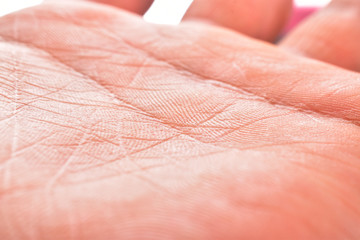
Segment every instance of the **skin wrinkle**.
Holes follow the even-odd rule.
[[[254,124],[255,123],[265,120],[274,118],[283,117],[284,117],[284,115],[285,114],[281,114],[277,115],[269,117],[265,117],[261,118],[245,123],[238,127],[230,130],[227,132],[219,136],[219,138],[223,138],[230,134],[240,130],[246,126],[249,126]],[[291,112],[285,115],[285,116],[287,115],[293,114],[293,112]]]
[[[162,169],[165,167],[171,166],[171,164],[177,164],[173,162],[167,163],[161,164],[157,164],[149,166],[144,167],[140,165],[136,165],[138,169],[133,170],[119,171],[115,174],[110,175],[106,175],[105,177],[91,179],[87,179],[82,181],[76,181],[75,183],[70,181],[66,182],[62,182],[62,187],[70,186],[74,184],[79,185],[83,184],[87,184],[101,181],[108,180],[113,178],[117,178],[120,176],[131,175],[137,173],[141,173],[152,170],[157,169]],[[80,170],[82,171],[87,171],[92,169],[96,167],[92,167],[90,168],[84,168]],[[117,159],[110,160],[111,162],[115,162],[123,159],[121,158]],[[181,166],[178,167],[182,168]]]
[[[61,178],[62,175],[64,175],[66,170],[78,153],[82,153],[79,150],[81,146],[87,139],[92,133],[92,127],[88,128],[90,131],[89,133],[83,132],[82,135],[81,139],[78,142],[73,151],[64,163],[59,169],[59,171],[55,174],[53,178],[50,179],[45,188],[46,190],[46,192],[51,193],[51,189],[53,189],[54,185],[55,185],[57,180]],[[91,119],[91,114],[89,116]],[[96,125],[97,123],[93,124]]]
[[[107,92],[106,88],[104,88],[100,85],[94,80],[80,72],[77,71],[70,66],[63,63],[59,61],[57,60],[59,59],[53,58],[55,59],[61,64],[62,64],[67,67],[71,69],[75,72],[81,75],[90,80],[92,81],[90,82],[95,82],[99,87],[106,90]],[[76,103],[61,101],[57,99],[56,101],[65,103],[70,104],[76,104],[74,105],[78,104]],[[99,105],[91,105],[87,104],[87,106],[102,107]],[[127,105],[123,105],[124,102],[123,101],[119,101],[122,103],[121,106],[125,107]],[[57,89],[57,90],[52,93],[58,92],[63,89]],[[43,95],[39,95],[38,97],[47,98]],[[48,98],[46,99],[51,100],[53,100],[54,99]],[[115,99],[116,97],[116,96],[111,93],[112,94]],[[129,110],[131,110],[134,108],[130,107]],[[43,52],[45,52],[50,55],[51,54],[45,51]],[[10,83],[8,86],[12,87],[11,86]],[[44,50],[38,49],[42,51]],[[54,57],[53,55],[52,57]],[[130,104],[129,106],[131,106]]]
[[[306,109],[304,112],[309,113],[314,112],[310,109]],[[274,100],[272,99],[265,99],[266,101],[270,101],[270,103]],[[284,103],[285,107],[289,107],[286,103],[285,105]],[[299,108],[301,109],[297,109],[297,110],[301,110],[303,111],[303,109]],[[351,121],[352,123],[353,121],[349,119],[345,119]],[[280,103],[280,105],[283,105],[283,103]],[[202,80],[207,80],[206,78]],[[279,105],[279,103],[274,103],[277,104]],[[139,50],[138,48],[135,49]],[[356,122],[353,123],[357,124]],[[235,87],[239,88],[236,86],[235,86]],[[79,23],[78,21],[77,24]],[[163,62],[165,61],[160,61]],[[252,94],[254,93],[249,93]],[[327,115],[329,114],[324,114]],[[330,115],[331,117],[331,114]]]
[[[285,102],[283,101],[278,99],[270,98],[269,101],[274,102],[274,103],[279,105],[279,101],[280,103],[280,105],[285,105],[287,106],[290,104],[282,104]],[[321,115],[324,115],[334,117],[333,114],[324,112],[322,112],[323,114]],[[315,112],[309,107],[308,107],[304,110],[307,112]],[[303,110],[305,105],[298,104],[300,108],[299,110]],[[297,81],[299,82],[304,81],[302,78],[299,78]],[[221,44],[221,42],[217,41],[216,44],[219,44],[223,47]],[[296,85],[297,83],[298,82],[293,82],[293,85]],[[269,81],[269,87],[271,86],[271,82]],[[304,60],[300,58],[299,58],[298,59],[302,61]],[[228,48],[228,46],[224,46],[225,48]],[[249,56],[249,58],[252,58],[252,56]],[[264,88],[268,87],[268,86],[264,86]],[[295,86],[292,88],[295,89]],[[218,81],[222,81],[222,82],[224,81],[220,80]],[[246,87],[249,89],[252,89],[250,88]],[[348,119],[351,120],[352,122],[352,119]],[[206,78],[208,77],[203,77]],[[207,40],[209,40],[208,38]],[[262,60],[261,58],[260,60]],[[281,60],[280,58],[279,60]],[[315,61],[314,63],[316,63]],[[261,89],[263,89],[262,87]],[[256,88],[255,90],[257,90]],[[251,92],[253,92],[252,90]],[[190,66],[191,68],[191,65]],[[266,98],[266,95],[265,96]]]
[[[85,82],[99,90],[101,94],[85,102],[87,94],[76,94],[77,85],[62,90],[64,106],[60,105],[59,110],[72,109],[68,114],[80,120],[67,122],[68,116],[60,118],[37,111],[38,116],[30,116],[39,127],[64,133],[73,139],[67,140],[61,135],[54,136],[62,141],[45,141],[44,148],[33,148],[37,151],[44,151],[49,148],[60,149],[61,144],[73,155],[76,148],[88,154],[78,154],[81,159],[72,167],[67,167],[52,189],[54,194],[48,201],[54,201],[56,208],[38,212],[30,209],[45,209],[38,186],[26,188],[21,171],[15,172],[21,181],[8,191],[0,190],[2,204],[8,208],[1,212],[0,220],[9,217],[12,224],[25,230],[31,228],[47,240],[46,234],[60,232],[60,239],[68,239],[70,235],[84,239],[110,239],[114,236],[124,239],[137,233],[143,234],[155,232],[167,239],[179,232],[189,231],[195,239],[200,239],[202,233],[209,237],[204,239],[257,239],[259,232],[251,225],[252,221],[245,213],[249,212],[257,217],[258,230],[266,232],[270,229],[277,236],[278,223],[283,223],[282,227],[297,236],[299,232],[304,231],[305,239],[327,237],[323,225],[333,226],[332,230],[339,229],[336,238],[358,236],[347,231],[346,221],[358,222],[358,213],[350,213],[356,206],[341,204],[358,198],[357,189],[343,188],[338,191],[334,188],[335,193],[324,187],[325,197],[320,194],[322,187],[330,185],[312,171],[294,167],[293,162],[305,162],[316,169],[325,168],[329,178],[335,182],[339,188],[358,179],[356,174],[348,170],[348,166],[355,165],[359,156],[356,148],[358,127],[344,120],[314,114],[306,114],[296,110],[261,102],[257,97],[233,93],[234,87],[221,88],[202,82],[196,75],[180,71],[189,78],[188,85],[195,90],[182,95],[169,91],[160,96],[161,86],[153,84],[154,78],[146,79],[150,89],[158,89],[154,94],[132,85],[133,91],[128,91],[126,86],[108,86],[122,103],[118,104],[96,79],[91,80],[84,76],[76,78],[68,77],[75,82]],[[251,126],[240,128],[225,144],[238,143],[232,157],[229,157],[229,146],[221,147],[215,142],[208,146],[202,142],[214,140],[219,129],[229,130],[244,124]],[[351,164],[337,166],[331,158],[311,156],[309,149],[325,155],[343,151],[353,154],[353,159],[337,155],[333,156]],[[97,110],[93,119],[104,119],[98,126],[91,128],[93,121],[86,122],[80,118],[94,108],[74,105],[68,102],[74,102],[82,104],[93,103]],[[173,96],[180,98],[170,103],[177,107],[175,117],[164,118],[174,107],[157,106],[155,101],[166,100]],[[84,172],[82,167],[94,166],[98,162],[106,163],[112,159],[117,163],[109,166],[115,170],[108,171],[103,167]],[[47,165],[30,169],[39,177],[37,181],[47,181],[56,175],[41,175],[40,167],[47,169]],[[126,156],[132,151],[143,149],[131,159],[135,164],[130,166],[119,152]],[[181,77],[168,80],[181,82],[174,87],[182,91],[187,82]],[[192,231],[181,225],[174,228],[173,216],[180,222],[191,223]],[[204,107],[189,108],[190,101],[181,100],[190,96],[197,97],[193,102]],[[123,142],[124,149],[111,154],[106,154],[120,143],[116,141]],[[213,101],[200,91],[208,91],[222,101]],[[91,136],[80,145],[80,137],[92,130]],[[33,215],[33,228],[25,224],[25,218]],[[225,224],[242,226],[232,233]],[[340,207],[341,217],[331,210],[334,205]],[[74,66],[79,72],[74,75],[89,74],[78,66]],[[51,58],[61,71],[68,68]],[[56,103],[56,96],[50,96],[46,101]],[[133,107],[123,107],[122,97]],[[29,201],[25,205],[19,194],[23,194]],[[78,226],[77,231],[68,228],[69,223]],[[51,109],[58,105],[37,105]],[[191,148],[198,148],[203,152],[201,156]],[[150,110],[146,108],[146,103],[157,107]],[[213,200],[224,201],[223,205],[216,205]],[[15,215],[15,206],[21,211],[21,215]],[[63,159],[59,153],[50,158]],[[131,71],[126,78],[135,80]],[[60,125],[77,129],[63,130]],[[31,108],[23,108],[23,117]],[[138,98],[140,102],[133,102],[131,97]],[[168,154],[165,159],[159,159],[162,154]],[[250,153],[245,155],[243,149],[249,149]],[[210,221],[216,219],[216,228]],[[154,115],[156,108],[162,113]],[[267,122],[266,117],[276,117]],[[72,60],[65,59],[72,67]],[[198,132],[191,130],[198,125]],[[147,73],[147,69],[135,69]],[[41,50],[27,46],[37,52]],[[346,138],[353,130],[355,134]],[[79,85],[87,90],[89,86]],[[153,103],[149,97],[156,97]],[[52,169],[59,171],[55,164]],[[52,127],[55,122],[60,127]],[[175,129],[168,126],[169,121]],[[298,155],[289,153],[299,151]],[[169,183],[175,179],[177,184]],[[133,82],[141,86],[142,82]],[[191,140],[187,135],[195,136]],[[122,129],[129,127],[129,132]],[[170,161],[174,154],[175,161]],[[158,77],[169,77],[165,74]],[[164,130],[169,134],[161,134]],[[193,157],[190,162],[188,155]]]
[[[322,116],[334,118],[339,118],[349,122],[359,127],[360,126],[358,122],[348,118],[335,116],[333,114],[324,112],[318,112],[313,110],[305,105],[291,105],[278,99],[269,98],[265,96],[258,95],[253,92],[248,90],[244,88],[239,88],[239,86],[217,79],[210,78],[206,76],[193,72],[189,69],[183,67],[179,69],[179,66],[174,64],[169,61],[165,61],[153,54],[149,51],[145,51],[146,56],[154,59],[157,61],[165,62],[171,66],[176,70],[188,72],[192,78],[188,79],[199,79],[204,82],[209,81],[215,81],[220,84],[215,86],[222,87],[222,85],[229,85],[237,89],[241,93],[245,93],[260,99],[264,102],[268,103],[275,106],[285,107],[285,108],[303,112],[306,114],[310,114],[315,116]],[[121,39],[128,45],[138,50],[145,50],[137,46],[123,38]]]
[[[258,150],[270,147],[277,147],[290,146],[294,148],[295,149],[297,149],[293,147],[297,146],[300,152],[305,152],[309,151],[309,149],[304,147],[303,144],[314,144],[314,142],[294,142],[290,143],[267,144],[266,144],[248,147],[246,148],[237,148],[240,150]],[[143,171],[144,170],[151,170],[155,168],[161,168],[167,166],[169,166],[169,164],[162,164],[164,165],[159,165],[142,168],[135,170],[123,172],[122,171],[121,175],[129,175],[133,173],[139,173]],[[122,160],[122,158],[118,158],[116,159],[110,160],[103,164],[95,165],[90,168],[83,168],[82,171],[91,169],[103,166],[117,161]],[[328,156],[324,157],[324,155],[320,155],[322,158],[335,160],[344,164],[348,166],[350,164],[342,160],[329,158]],[[92,181],[98,181],[112,178],[119,177],[119,175],[115,175],[111,176],[107,176],[101,179],[97,178]],[[91,180],[87,180],[83,182],[76,182],[77,186],[79,184],[88,184],[92,182]],[[334,144],[336,143],[322,142],[316,142],[316,144],[321,144],[325,145]],[[218,151],[220,152],[215,152],[211,154],[214,154],[221,153],[223,150]],[[290,162],[297,166],[299,162]],[[360,167],[355,165],[354,167],[358,168]],[[314,155],[313,151],[311,154]],[[206,156],[208,155],[203,155]]]
[[[9,160],[6,161],[4,169],[5,174],[4,172],[3,188],[8,188],[10,180],[10,167],[12,162],[15,158],[14,159],[14,154],[17,149],[18,145],[18,122],[17,118],[18,106],[17,102],[19,101],[18,88],[18,83],[19,81],[16,76],[15,81],[14,100],[14,107],[13,111],[14,121],[13,133],[11,146],[11,150]]]
[[[16,157],[27,150],[35,146],[44,142],[48,139],[55,135],[55,133],[53,133],[41,139],[35,143],[33,144],[29,144],[29,145],[22,148],[18,149],[17,150],[14,154],[15,158]],[[2,170],[5,166],[6,165],[2,163],[0,166],[0,170]],[[4,161],[10,160],[11,159],[8,159]]]
[[[32,83],[26,82],[25,83],[32,86],[35,86],[48,91],[48,93],[40,95],[38,94],[32,93],[21,89],[17,89],[22,93],[34,95],[36,98],[33,99],[34,101],[27,103],[22,103],[20,107],[18,108],[20,109],[25,106],[27,106],[34,102],[38,99],[42,98],[50,100],[54,100],[52,98],[46,97],[52,94],[57,93],[63,90],[64,90],[73,83],[70,82],[70,83],[62,87],[54,87],[53,86],[54,90],[49,90],[49,87],[46,87],[46,88]],[[10,86],[8,87],[11,88],[15,89],[13,85],[12,84],[2,83],[2,85]],[[104,103],[108,104],[107,102],[92,100],[93,102],[95,101],[104,104]],[[77,104],[75,103],[62,101],[63,103],[72,104]],[[102,107],[99,105],[95,105],[93,106]],[[24,73],[23,71],[20,72]],[[64,93],[61,94],[64,95]],[[61,100],[56,100],[59,101]]]
[[[22,82],[22,77],[18,75],[17,71],[16,70],[18,67],[19,63],[16,59],[14,65],[10,70],[8,74],[9,79],[13,78],[14,80],[13,97],[13,101],[12,101],[14,106],[12,112],[12,116],[9,118],[12,118],[14,124],[13,128],[10,155],[6,160],[2,161],[0,166],[3,168],[4,175],[3,176],[3,188],[6,189],[10,186],[11,173],[10,169],[12,164],[16,159],[15,157],[15,153],[18,149],[18,142],[19,136],[18,132],[19,128],[18,117],[18,113],[20,112],[21,108],[19,105],[20,99],[20,95],[19,91],[20,87],[19,84],[21,80]],[[13,52],[11,55],[15,55]]]
[[[118,178],[120,173],[120,176],[129,175],[131,175],[135,173],[139,173],[148,171],[156,169],[162,169],[165,167],[172,166],[170,165],[175,163],[173,161],[172,163],[168,163],[155,165],[146,167],[142,167],[138,169],[120,172],[116,174],[110,175],[105,176],[105,177],[93,179],[89,179],[82,181],[78,181],[77,180],[76,185],[89,184],[93,182],[97,182],[111,179]],[[204,155],[199,155],[193,156],[194,158],[203,157],[209,156],[213,154],[218,154],[223,152],[223,150],[221,151],[214,152],[212,153],[208,153]],[[69,186],[75,183],[71,182],[67,182],[69,183],[62,183],[63,186]],[[111,162],[115,162],[122,159],[113,159],[115,160],[111,160]],[[181,168],[182,168],[181,165],[177,165]],[[88,169],[81,169],[84,170],[90,170]],[[184,172],[186,169],[183,168]]]
[[[120,100],[120,102],[124,103],[127,105],[134,107],[138,110],[142,111],[144,113],[148,116],[155,119],[155,120],[160,121],[168,126],[173,129],[177,131],[179,131],[179,129],[169,123],[163,122],[162,120],[155,117],[154,117],[150,114],[144,110],[138,107],[133,105],[129,102],[127,102],[123,99],[119,99],[113,92],[105,87],[105,89],[111,93],[117,100]],[[60,63],[63,64],[71,69],[84,76],[88,79],[93,81],[95,83],[103,87],[103,86],[98,83],[98,81],[90,76],[78,71],[71,66],[62,61],[50,53],[46,51],[45,50],[32,45],[33,44],[28,44],[31,46],[46,52],[56,60]],[[181,133],[195,140],[200,141],[200,140],[184,133]],[[27,43],[23,42],[21,43],[28,45]],[[88,104],[87,104],[87,106],[92,106]],[[14,39],[10,41],[15,41]],[[202,143],[206,143],[206,144],[208,143],[204,142]],[[1,38],[5,39],[4,37]],[[91,105],[94,106],[96,105]]]
[[[112,163],[117,162],[124,159],[125,158],[126,160],[126,158],[136,154],[153,148],[164,143],[182,135],[180,132],[179,134],[157,142],[148,146],[148,147],[140,149],[134,150],[136,151],[129,152],[120,158],[112,159],[102,163],[98,163],[98,164],[92,166],[91,168],[97,168],[102,167],[106,165],[108,165]],[[89,170],[89,168],[84,168],[86,169],[81,169],[84,170]],[[135,161],[134,163],[136,164]]]
[[[228,82],[224,82],[220,80],[216,79],[212,79],[205,76],[200,75],[193,72],[189,71],[189,69],[181,68],[171,63],[159,58],[151,53],[147,51],[148,52],[144,52],[146,56],[155,59],[155,60],[173,67],[175,70],[184,71],[188,72],[191,76],[199,79],[204,82],[209,81],[215,81],[220,84],[216,86],[222,87],[222,85],[229,85],[239,90],[240,93],[244,92],[255,97],[260,99],[265,102],[277,106],[282,106],[285,108],[296,110],[303,112],[306,114],[311,114],[315,116],[324,116],[334,118],[339,118],[349,122],[355,125],[359,126],[358,122],[348,118],[335,116],[333,114],[324,112],[317,112],[306,106],[302,105],[297,106],[295,105],[289,105],[288,103],[270,98],[263,96],[257,95],[253,92],[243,88],[239,88],[239,86],[231,84]],[[142,51],[145,49],[140,48],[132,43],[123,38],[122,37],[122,41],[133,49],[138,51]],[[78,71],[72,66],[69,65],[64,62],[62,62],[49,52],[44,49],[40,49],[46,52],[53,57],[57,59],[61,63],[65,64],[66,66],[71,68],[78,73],[83,75],[83,73]],[[14,41],[19,43],[19,39],[9,39],[9,36],[6,37],[2,36],[3,39],[7,39],[7,41]],[[20,42],[31,47],[39,48],[32,44],[24,42]],[[114,37],[110,34],[107,34],[107,37],[110,37],[117,41],[119,40]],[[86,77],[94,81],[90,75]],[[194,79],[193,77],[188,79]]]

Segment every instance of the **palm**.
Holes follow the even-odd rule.
[[[296,57],[276,48],[222,29],[196,23],[185,24],[178,28],[147,25],[135,16],[115,10],[82,5],[71,7],[62,16],[59,9],[50,5],[3,18],[1,24],[0,131],[3,142],[0,147],[1,206],[0,225],[0,239],[204,239],[345,239],[355,239],[358,235],[360,193],[358,189],[360,160],[359,102],[360,84],[358,74],[321,63]]]

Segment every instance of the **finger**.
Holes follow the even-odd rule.
[[[274,40],[281,30],[286,22],[292,7],[292,0],[275,0],[271,1],[261,0],[195,0],[186,15],[184,19],[202,19],[210,21],[214,23],[243,33],[256,38],[264,40]]]
[[[326,8],[311,17],[286,37],[281,44],[282,46],[295,52],[304,55],[340,66],[351,70],[360,71],[360,30],[359,26],[360,18],[360,1],[356,0],[336,0]]]
[[[207,21],[241,32],[245,34],[259,39],[271,41],[275,39],[285,24],[291,10],[292,4],[292,0],[276,0],[272,1],[256,0],[194,0],[185,17],[186,20],[199,19]],[[150,0],[136,0],[132,1],[124,0],[117,1],[113,0],[92,0],[98,2],[105,3],[119,7],[139,13],[143,13],[150,5],[154,1]]]
[[[153,0],[87,0],[106,4],[112,5],[129,11],[140,14],[144,14],[150,6],[152,4]]]

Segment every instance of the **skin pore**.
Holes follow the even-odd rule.
[[[135,14],[120,9],[123,1],[118,1],[115,7],[83,1],[64,2],[53,1],[0,18],[0,160],[0,239],[15,240],[191,239],[335,239],[359,239],[360,209],[360,78],[356,61],[360,58],[355,45],[351,57],[348,51],[336,52],[338,62],[347,62],[346,67],[324,56],[322,47],[309,50],[310,43],[304,47],[298,42],[312,42],[319,15],[315,16],[290,35],[278,47],[260,40],[271,40],[277,35],[289,14],[289,1],[276,1],[271,13],[260,0],[240,2],[260,15],[269,14],[267,27],[251,20],[253,15],[240,14],[244,19],[241,24],[234,21],[238,7],[225,19],[219,14],[231,11],[231,0],[222,5],[213,0],[207,8],[225,7],[216,15],[210,15],[199,5],[192,6],[184,22],[178,26],[149,25]],[[150,2],[134,1],[127,9],[140,13]],[[357,40],[354,34],[342,39],[344,49]],[[329,30],[325,36],[331,40],[336,32]],[[296,31],[302,31],[301,37],[294,38]],[[311,26],[310,34],[306,36],[306,26]],[[338,10],[331,4],[332,12]]]

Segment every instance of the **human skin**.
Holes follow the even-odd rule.
[[[283,48],[248,37],[238,32],[193,19],[178,26],[150,25],[137,16],[113,7],[85,2],[52,2],[0,18],[0,138],[0,240],[28,240],[208,239],[309,239],[360,239],[360,73],[293,54],[285,43]]]
[[[340,0],[334,1],[326,8],[308,19],[303,25],[298,28],[282,42],[282,46],[288,50],[320,60],[328,62],[341,67],[353,70],[360,71],[360,49],[359,45],[360,33],[360,28],[358,27],[360,19],[360,1],[356,0]]]

